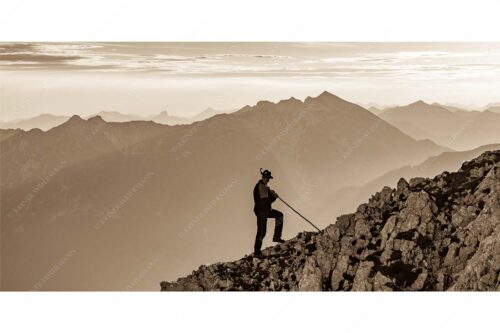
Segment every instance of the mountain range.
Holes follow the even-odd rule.
[[[360,186],[393,169],[421,163],[429,157],[450,150],[427,140],[416,140],[365,109],[325,91],[317,97],[309,97],[302,101],[292,98],[275,103],[263,101],[230,114],[221,114],[190,124],[170,126],[149,121],[107,122],[99,115],[86,119],[76,116],[45,132],[39,129],[11,132],[1,131],[1,170],[2,290],[85,290],[154,289],[159,275],[171,279],[187,273],[197,264],[235,259],[252,249],[255,227],[251,191],[259,176],[259,167],[270,168],[275,176],[271,186],[298,209],[314,214],[308,207],[346,186]],[[298,217],[286,213],[284,237],[289,237],[307,228]],[[57,269],[58,274],[50,274],[51,268]],[[287,209],[277,204],[277,209]]]
[[[47,130],[63,123],[70,118],[66,116],[61,116],[49,114],[41,114],[32,118],[22,119],[5,122],[0,122],[0,129],[17,129],[28,130],[38,128],[36,129]]]
[[[386,109],[378,115],[384,120],[400,129],[405,133],[418,140],[427,139],[431,140],[436,143],[457,150],[469,150],[487,144],[500,142],[500,114],[489,111],[464,111],[456,108],[450,112],[450,109],[438,104],[428,104],[422,101],[417,102],[404,106]]]
[[[171,115],[166,111],[163,111],[156,115],[148,116],[143,116],[131,114],[125,114],[115,111],[102,111],[97,114],[96,115],[108,122],[125,122],[141,120],[144,121],[153,121],[160,124],[172,125],[187,124],[209,118],[217,114],[225,113],[225,111],[216,110],[212,108],[208,108],[193,117],[183,117]],[[0,122],[0,129],[21,129],[25,130],[36,129],[40,129],[46,131],[67,121],[71,117],[67,116],[61,116],[49,114],[41,114],[36,117],[6,122]],[[228,111],[227,113],[233,112],[232,111]]]

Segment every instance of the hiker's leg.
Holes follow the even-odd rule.
[[[256,214],[257,216],[257,232],[254,247],[254,252],[256,253],[260,252],[262,244],[262,242],[266,234],[267,224],[267,218],[265,215],[261,214]]]
[[[283,213],[280,212],[280,211],[273,209],[268,217],[276,219],[275,220],[275,226],[273,239],[280,239],[282,234],[283,224]]]

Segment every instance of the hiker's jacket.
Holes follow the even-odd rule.
[[[257,214],[266,214],[270,212],[272,208],[271,209],[271,204],[276,200],[276,196],[271,193],[270,188],[263,183],[260,179],[259,181],[255,186],[253,191],[254,203],[254,212]]]

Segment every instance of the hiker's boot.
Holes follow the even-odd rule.
[[[260,252],[255,252],[254,255],[255,258],[262,260],[266,258],[266,257],[263,253],[259,251]]]
[[[279,238],[275,237],[273,238],[273,242],[279,243],[283,243],[286,241],[284,240],[280,237]]]

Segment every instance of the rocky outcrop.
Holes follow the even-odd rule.
[[[340,216],[335,223],[318,233],[304,232],[283,244],[268,248],[263,251],[267,257],[262,261],[250,255],[234,262],[202,266],[191,274],[172,283],[162,281],[161,290],[241,290],[346,291],[380,291],[403,290],[413,291],[476,290],[500,290],[500,150],[485,153],[473,160],[465,163],[456,173],[445,172],[431,179],[415,178],[408,182],[402,178],[395,189],[385,187],[351,214]]]

